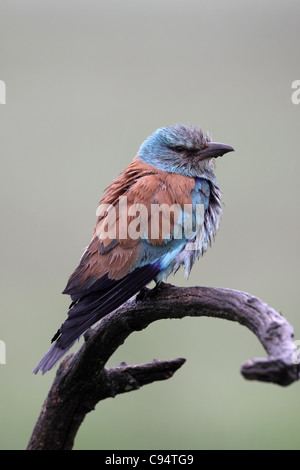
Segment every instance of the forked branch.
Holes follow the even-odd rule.
[[[103,318],[97,327],[88,331],[85,336],[85,342],[79,350],[65,359],[60,366],[44,404],[28,445],[27,450],[64,450],[71,449],[77,432],[86,414],[93,409],[100,400],[122,393],[134,390],[154,381],[170,378],[186,360],[176,359],[168,361],[154,361],[150,363],[132,366],[123,365],[113,368],[105,368],[106,362],[132,332],[142,330],[156,320],[165,319],[182,318],[186,316],[198,317],[205,316],[225,319],[238,322],[251,330],[257,336],[269,357],[252,359],[242,365],[241,372],[246,379],[270,382],[285,386],[299,379],[299,368],[296,345],[293,341],[293,328],[284,317],[261,300],[246,293],[229,289],[206,287],[179,288],[166,283],[153,290],[146,289],[142,295],[128,301],[120,308]]]

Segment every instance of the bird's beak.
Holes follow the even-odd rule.
[[[207,158],[216,158],[222,156],[226,153],[233,151],[234,151],[234,148],[228,145],[221,143],[216,142],[212,142],[207,144],[207,147],[206,147],[199,152],[199,156],[201,160]]]

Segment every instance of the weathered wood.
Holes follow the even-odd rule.
[[[267,358],[251,359],[242,366],[241,373],[246,379],[270,382],[285,386],[299,379],[299,365],[295,359],[297,348],[293,341],[293,329],[286,319],[263,301],[244,292],[228,289],[205,287],[180,288],[164,283],[159,289],[145,290],[142,295],[130,300],[117,310],[103,318],[97,327],[88,331],[85,335],[85,342],[78,352],[67,357],[60,366],[34,429],[27,450],[46,450],[71,449],[78,429],[86,414],[93,409],[100,400],[137,389],[146,384],[171,377],[186,360],[176,359],[169,361],[156,361],[136,366],[123,365],[108,369],[104,367],[107,361],[132,332],[144,329],[151,323],[161,319],[205,316],[225,319],[238,322],[251,330],[257,337],[268,354]]]

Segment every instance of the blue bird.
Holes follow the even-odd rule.
[[[153,280],[159,283],[183,266],[188,276],[196,259],[207,250],[217,230],[222,212],[221,203],[221,193],[214,174],[214,159],[234,150],[231,146],[213,142],[208,134],[204,135],[201,129],[192,126],[177,125],[158,129],[144,141],[132,163],[125,169],[119,177],[108,186],[99,204],[97,221],[91,241],[82,256],[78,266],[70,277],[63,293],[70,295],[72,301],[67,318],[52,339],[53,345],[32,372],[36,373],[40,370],[44,373],[52,368],[66,353],[85,331],[106,315],[116,309]]]

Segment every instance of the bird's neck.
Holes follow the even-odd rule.
[[[194,160],[192,165],[182,165],[180,161],[163,160],[155,159],[150,160],[142,155],[138,154],[136,158],[141,162],[145,163],[157,170],[168,173],[178,174],[184,176],[192,178],[203,178],[215,183],[214,165],[214,161],[212,159],[198,160],[197,163]]]

